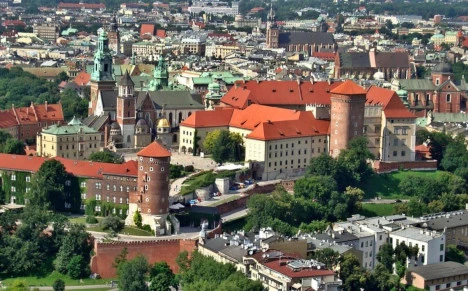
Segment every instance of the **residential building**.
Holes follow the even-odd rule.
[[[389,242],[391,243],[393,248],[402,243],[403,243],[409,247],[418,247],[418,255],[414,258],[409,258],[408,265],[411,266],[427,265],[446,261],[445,260],[445,249],[446,245],[445,240],[445,233],[441,233],[434,231],[425,230],[421,228],[413,227],[409,227],[391,232],[389,235]]]
[[[420,225],[422,227],[440,232],[445,232],[447,245],[452,244],[464,248],[468,248],[468,210],[461,210],[452,212],[432,214],[421,217],[422,221]]]
[[[55,24],[34,24],[33,27],[33,33],[37,35],[40,38],[46,41],[51,42],[55,42],[59,36],[59,26]]]
[[[41,132],[42,128],[55,124],[62,124],[64,121],[63,113],[61,104],[48,104],[46,100],[45,104],[32,104],[27,107],[21,107],[17,108],[13,106],[9,109],[0,111],[1,120],[0,125],[0,129],[4,130],[11,134],[15,138],[23,141],[36,139],[37,134]]]
[[[56,124],[43,128],[41,132],[37,134],[37,155],[44,157],[56,157],[69,158],[81,160],[87,159],[91,154],[100,151],[102,148],[102,134],[99,132],[82,124],[80,120],[74,117],[67,125]]]
[[[455,262],[449,261],[429,265],[412,267],[407,270],[405,275],[402,279],[401,283],[411,285],[417,288],[431,291],[442,290],[462,290],[461,288],[468,286],[468,267],[462,264]]]
[[[312,289],[313,290],[325,290],[329,291],[336,290],[340,290],[341,281],[335,272],[325,268],[325,265],[314,260],[305,260],[301,259],[296,256],[273,250],[265,252],[258,252],[244,257],[244,264],[247,264],[250,272],[249,278],[260,281],[266,289],[270,291],[291,290],[295,291]]]

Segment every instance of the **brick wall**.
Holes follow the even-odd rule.
[[[429,160],[427,161],[423,161],[403,162],[392,162],[374,161],[372,166],[377,173],[386,173],[401,170],[399,169],[412,170],[437,170],[437,160]]]
[[[116,269],[112,267],[116,257],[120,255],[123,249],[126,248],[128,252],[127,259],[132,259],[142,254],[148,261],[150,265],[156,262],[164,261],[168,263],[172,270],[176,273],[178,272],[178,267],[176,263],[176,258],[180,252],[187,251],[190,253],[195,250],[197,241],[195,240],[168,239],[166,240],[149,241],[127,242],[99,242],[95,241],[94,246],[94,251],[95,255],[91,258],[91,269],[92,273],[98,273],[103,278],[116,278]]]

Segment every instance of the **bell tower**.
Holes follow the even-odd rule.
[[[123,139],[123,147],[128,148],[133,147],[134,143],[134,131],[136,119],[135,103],[134,90],[134,83],[130,77],[127,70],[124,75],[121,79],[118,85],[118,90],[116,114],[116,121],[120,126]]]
[[[155,67],[153,77],[155,77],[151,81],[149,85],[149,90],[151,91],[155,91],[160,90],[168,86],[169,73],[168,72],[167,65],[163,56],[164,55],[160,55],[159,57],[157,66]]]
[[[266,44],[268,48],[278,48],[279,38],[279,31],[278,27],[275,22],[275,15],[273,9],[272,4],[270,4],[270,9],[269,13],[267,17],[267,21],[266,40]]]
[[[96,110],[99,92],[105,90],[113,90],[115,86],[115,81],[113,77],[112,57],[109,50],[108,36],[104,29],[100,28],[98,31],[98,45],[94,57],[93,69],[91,74],[90,91],[90,104],[88,112],[89,115],[100,115]]]

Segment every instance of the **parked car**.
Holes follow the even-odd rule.
[[[218,197],[222,195],[222,193],[218,191],[218,192],[213,193],[214,198],[215,197]]]
[[[189,201],[190,206],[191,205],[194,205],[198,203],[198,200],[197,199],[193,199]]]

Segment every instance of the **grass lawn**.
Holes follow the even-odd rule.
[[[121,234],[138,236],[152,236],[154,235],[150,232],[134,227],[129,226],[125,226],[123,230],[118,233]],[[89,227],[85,230],[91,231],[100,232],[110,233],[112,231],[108,230],[102,230],[102,228],[98,226],[92,226],[94,227]]]
[[[71,223],[82,224],[86,224],[86,216],[79,216],[77,217],[69,218],[69,220]],[[102,218],[100,217],[96,217],[98,221],[102,220]]]
[[[56,279],[61,279],[66,283],[64,284],[68,286],[77,285],[98,285],[105,284],[113,279],[90,279],[88,278],[80,280],[71,279],[69,276],[61,274],[54,270],[53,272],[43,276],[33,276],[10,278],[2,280],[3,285],[10,286],[15,280],[19,280],[24,282],[30,286],[52,286]]]
[[[236,195],[225,199],[220,200],[209,205],[207,206],[211,207],[215,207],[232,201],[236,200],[240,198],[240,196]]]
[[[381,204],[363,203],[362,205],[362,209],[359,213],[367,217],[382,216],[386,216],[393,215],[395,210],[393,204]]]
[[[441,171],[400,171],[387,174],[373,175],[368,180],[364,182],[363,190],[365,193],[365,199],[371,199],[376,197],[380,197],[384,199],[404,199],[409,198],[399,193],[398,184],[406,177],[410,175],[420,177],[436,178],[440,175]]]

